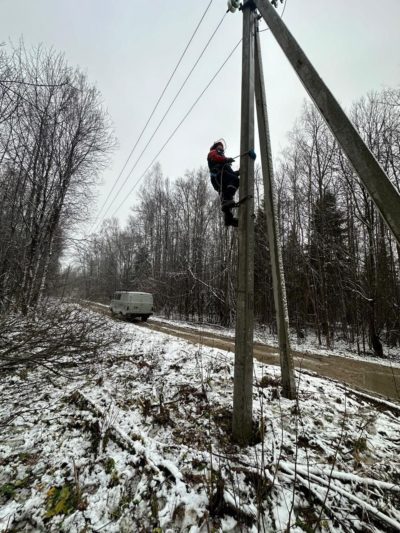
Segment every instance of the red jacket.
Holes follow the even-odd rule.
[[[216,149],[212,149],[209,153],[207,157],[207,160],[210,171],[215,172],[221,170],[222,167],[227,164],[230,164],[231,159],[226,157],[222,154]]]

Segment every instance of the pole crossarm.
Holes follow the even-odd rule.
[[[255,93],[262,169],[264,188],[264,202],[267,226],[271,263],[274,299],[278,331],[282,385],[282,393],[285,398],[294,399],[296,395],[293,358],[290,347],[289,334],[289,323],[281,246],[279,233],[278,212],[274,181],[272,154],[264,79],[259,34],[256,30],[255,41]]]
[[[308,93],[316,105],[368,192],[386,224],[400,246],[400,194],[390,180],[351,122],[338,103],[282,20],[276,12],[269,0],[253,0],[254,3],[303,84]]]

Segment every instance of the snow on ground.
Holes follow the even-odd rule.
[[[232,353],[193,344],[130,324],[108,319],[110,331],[120,329],[124,341],[99,357],[98,365],[85,370],[78,367],[74,378],[51,374],[41,370],[4,376],[0,384],[0,531],[57,531],[80,532],[187,531],[193,533],[211,531],[363,531],[400,531],[400,431],[399,407],[393,404],[372,402],[341,384],[309,374],[296,373],[298,401],[284,399],[280,394],[279,369],[255,363],[253,392],[255,433],[252,446],[240,448],[231,442],[230,433],[234,366]]]

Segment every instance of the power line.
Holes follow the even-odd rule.
[[[191,112],[215,79],[225,65],[236,50],[242,41],[241,38],[224,61],[217,71],[203,90],[189,109],[185,115],[160,149],[146,169],[138,179],[134,185],[124,199],[113,213],[112,215],[113,217],[116,213],[122,206],[148,171],[170,141]]]
[[[212,40],[225,19],[226,14],[225,12],[221,19],[202,50],[200,54],[186,77],[172,101],[147,142],[139,156],[115,195],[104,214],[102,218],[104,219],[106,215],[115,201],[134,170],[141,159],[143,155],[146,150],[162,124],[190,77],[204,54]]]
[[[108,195],[99,211],[97,216],[93,224],[93,227],[102,212],[116,186],[124,171],[134,151],[142,137],[161,100],[170,84],[189,47],[209,9],[213,1],[214,0],[210,0],[210,1],[201,17],[181,55],[169,78],[156,103],[132,149],[131,150],[127,159],[123,167],[113,185]]]
[[[287,0],[285,0],[285,3],[282,11],[280,16],[281,16],[282,19],[287,5]]]

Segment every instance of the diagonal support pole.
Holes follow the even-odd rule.
[[[284,397],[291,399],[296,398],[296,391],[294,375],[294,368],[289,339],[289,323],[286,296],[286,291],[279,233],[278,212],[274,180],[272,156],[267,107],[259,33],[256,30],[255,37],[255,93],[262,169],[264,186],[264,205],[266,216],[271,263],[274,299],[278,332],[282,386],[282,393]]]
[[[386,224],[400,246],[400,195],[357,131],[315,69],[301,48],[268,0],[253,0],[257,8],[303,84],[308,93],[315,103],[350,162],[363,183]]]

